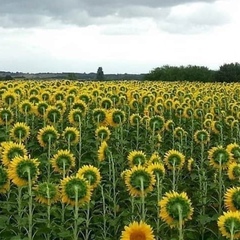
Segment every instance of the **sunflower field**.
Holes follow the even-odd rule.
[[[197,240],[240,239],[240,98],[239,83],[226,84],[222,83],[154,82],[122,81],[109,82],[56,80],[13,80],[0,83],[0,240],[7,240],[78,240]]]

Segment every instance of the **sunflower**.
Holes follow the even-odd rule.
[[[227,151],[232,154],[234,161],[235,159],[238,163],[240,159],[240,146],[236,143],[230,143],[232,144],[228,144],[226,148]]]
[[[68,150],[57,150],[59,151],[55,154],[54,155],[51,160],[51,163],[55,172],[63,173],[65,170],[65,172],[69,172],[71,168],[73,168],[75,165],[75,160],[76,162],[74,155]]]
[[[188,119],[189,118],[193,117],[194,113],[194,111],[192,107],[186,107],[184,108],[183,117]]]
[[[227,210],[234,211],[240,210],[240,187],[233,187],[228,189],[224,195],[224,204]]]
[[[79,143],[80,138],[80,134],[78,129],[74,127],[66,127],[62,134],[63,138],[72,145],[77,145],[75,144]]]
[[[56,123],[60,121],[62,119],[62,115],[60,110],[55,106],[49,106],[46,110],[46,112],[44,116],[50,124],[51,123]]]
[[[212,147],[208,152],[208,157],[210,165],[214,167],[215,168],[220,168],[220,167],[224,169],[228,166],[228,164],[232,162],[232,154],[227,151],[226,149],[221,146],[217,146],[219,147]]]
[[[29,180],[34,181],[35,181],[39,173],[39,168],[38,170],[39,163],[37,159],[31,159],[26,156],[16,156],[11,162],[9,165],[8,169],[8,173],[9,177],[15,185],[19,186],[19,187],[27,185]]]
[[[173,131],[175,126],[175,124],[173,120],[167,120],[164,125],[164,128],[168,131]]]
[[[28,100],[25,100],[21,102],[19,106],[19,111],[24,115],[33,113],[34,109],[34,105]]]
[[[70,111],[68,117],[69,123],[73,125],[78,126],[80,125],[84,116],[84,112],[83,114],[82,110],[78,109],[74,109]]]
[[[7,169],[3,168],[5,167],[0,166],[0,194],[2,193],[6,193],[10,188],[10,181],[9,181]]]
[[[64,101],[60,100],[58,100],[55,104],[55,106],[61,113],[62,116],[65,112],[66,110],[66,103]]]
[[[72,105],[72,109],[74,110],[78,110],[77,109],[81,111],[84,117],[86,115],[87,109],[87,105],[84,101],[80,100],[76,100]]]
[[[164,128],[165,120],[162,116],[156,115],[152,117],[151,117],[149,121],[149,126],[148,126],[151,131],[157,132],[161,132]]]
[[[12,123],[14,119],[12,118],[14,118],[13,111],[12,113],[11,109],[9,109],[3,108],[5,109],[0,109],[0,125],[3,125]]]
[[[16,104],[17,96],[15,92],[9,91],[5,91],[7,92],[4,92],[2,96],[2,100],[5,106],[6,105],[7,107],[11,107],[17,104],[17,102]]]
[[[26,124],[21,122],[17,122],[17,124],[16,122],[10,131],[10,137],[17,142],[23,142],[29,137],[30,133],[30,127]]]
[[[97,156],[98,154],[98,161],[101,162],[105,160],[107,156],[108,145],[106,141],[102,141],[101,145],[99,147],[98,152]]]
[[[148,161],[147,162],[148,165],[154,163],[162,163],[162,159],[161,158],[157,152],[154,152],[150,157]]]
[[[180,152],[176,150],[169,150],[165,155],[163,160],[167,166],[169,170],[170,169],[173,169],[175,166],[175,168],[181,170],[183,166],[185,161],[185,156]]]
[[[34,107],[39,101],[40,103],[40,96],[35,95],[31,95],[30,97],[29,95],[28,101],[33,104]]]
[[[138,114],[132,114],[129,119],[131,125],[134,126],[139,125],[141,121],[141,116]]]
[[[66,97],[67,106],[68,105],[70,106],[74,103],[75,99],[75,95],[73,94],[68,94]]]
[[[171,228],[174,227],[178,227],[179,223],[179,218],[181,214],[182,220],[183,224],[184,223],[192,218],[193,210],[190,200],[185,192],[180,193],[174,192],[176,191],[166,192],[165,195],[160,202],[159,200],[160,213],[159,215],[162,220],[168,224]]]
[[[154,109],[155,113],[160,114],[158,115],[162,115],[164,112],[164,105],[161,103],[157,103],[154,105]]]
[[[115,127],[116,127],[123,124],[126,119],[125,114],[125,112],[119,109],[112,109],[108,111],[107,116],[107,122],[110,126]]]
[[[83,176],[88,182],[92,189],[96,188],[100,182],[101,181],[101,177],[99,169],[91,165],[83,165],[78,171],[76,175],[78,177],[79,177]]]
[[[227,173],[230,180],[240,179],[240,164],[235,162],[233,162],[228,165],[228,169]]]
[[[105,109],[103,108],[95,108],[93,111],[92,115],[92,119],[93,121],[97,126],[99,125],[103,126],[101,125],[106,125],[107,115],[107,113]]]
[[[238,211],[232,212],[234,211],[226,211],[228,212],[224,212],[218,219],[218,222],[217,222],[219,229],[220,233],[221,231],[222,236],[233,239],[239,239],[240,235],[240,212]],[[231,238],[232,237],[234,238]]]
[[[25,147],[22,143],[15,143],[11,141],[7,142],[5,142],[1,143],[1,152],[2,162],[4,166],[8,166],[14,158],[14,157],[19,156],[23,156],[27,155],[27,151]]]
[[[212,120],[211,123],[211,129],[213,133],[218,134],[219,134],[222,128],[222,123],[221,125],[220,121],[216,121]]]
[[[200,130],[197,130],[194,134],[194,139],[196,143],[203,144],[207,144],[210,140],[210,136],[208,132],[204,129]]]
[[[102,98],[100,103],[100,107],[106,109],[106,110],[111,108],[113,105],[113,103],[111,99],[109,98],[108,98],[104,97],[106,98]]]
[[[152,227],[146,223],[142,221],[138,222],[135,221],[124,227],[124,229],[121,234],[120,240],[155,240]]]
[[[52,183],[44,182],[39,184],[33,188],[35,192],[35,198],[39,203],[44,204],[50,205],[58,201],[59,199],[59,193],[58,186]]]
[[[136,197],[146,195],[147,193],[152,191],[156,180],[154,174],[144,167],[140,165],[139,166],[135,166],[125,173],[125,183],[129,192],[131,196]]]
[[[61,190],[62,202],[65,203],[69,204],[73,206],[75,205],[77,199],[78,204],[83,205],[89,202],[91,197],[91,188],[89,184],[85,178],[81,177],[77,176],[79,177],[67,177],[62,180],[61,181]]]
[[[130,167],[138,165],[144,165],[146,162],[146,156],[144,152],[143,151],[139,151],[136,150],[132,151],[128,154],[127,160],[128,158],[129,165]]]
[[[97,128],[95,132],[95,135],[96,139],[100,140],[101,141],[108,141],[110,137],[111,133],[108,127],[102,126],[101,126]]]
[[[187,135],[187,131],[186,131],[181,127],[176,127],[173,132],[174,136],[178,139],[181,139]]]
[[[36,115],[40,117],[44,116],[48,107],[49,106],[47,102],[43,101],[38,102],[34,107],[34,110],[33,110]]]
[[[156,178],[163,178],[165,175],[165,168],[163,164],[161,163],[154,162],[156,163],[152,163],[147,166],[147,170],[150,172],[154,172],[152,173],[154,174]]]
[[[45,147],[56,142],[59,136],[59,135],[56,129],[52,126],[49,125],[39,130],[37,137],[38,143],[39,141],[40,146]]]
[[[90,95],[86,93],[84,93],[80,95],[79,98],[79,99],[83,101],[87,104],[89,104],[91,101],[92,100]]]
[[[42,101],[49,101],[50,99],[50,92],[48,91],[44,91],[40,94]]]
[[[193,158],[189,158],[191,159],[188,159],[187,164],[187,168],[189,172],[192,171],[192,167],[194,163],[194,162]]]

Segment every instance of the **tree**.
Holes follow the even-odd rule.
[[[229,64],[225,64],[221,66],[220,67],[219,71],[217,72],[216,79],[217,82],[240,82],[240,64],[238,63],[231,63]]]
[[[96,79],[101,81],[104,80],[104,73],[102,67],[99,67],[97,71]]]

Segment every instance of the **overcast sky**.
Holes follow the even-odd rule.
[[[197,65],[205,66],[211,69],[218,69],[223,63],[240,62],[240,0],[0,0],[0,71],[27,72],[31,73],[42,72],[96,72],[99,66],[103,67],[104,73],[146,73],[153,69],[167,64],[176,66],[185,65]]]

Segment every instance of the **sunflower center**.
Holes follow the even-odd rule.
[[[146,237],[144,233],[140,231],[136,232],[131,233],[130,238],[130,240],[146,240]]]

